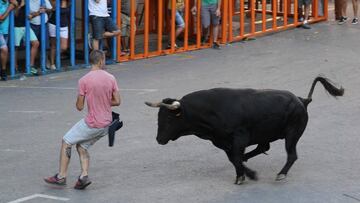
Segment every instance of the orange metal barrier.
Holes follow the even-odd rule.
[[[200,8],[201,6],[201,0],[197,0],[197,12],[192,16],[191,9],[194,5],[194,0],[184,0],[185,4],[183,14],[185,25],[183,33],[176,42],[175,36],[176,28],[175,16],[176,14],[176,0],[137,0],[141,2],[142,8],[136,8],[135,0],[131,0],[130,30],[130,53],[127,55],[120,55],[122,49],[119,39],[117,45],[118,61],[125,61],[181,52],[210,47],[213,44],[211,36],[209,43],[201,44],[202,33]],[[242,40],[247,38],[300,26],[302,24],[298,20],[298,0],[222,0],[221,13],[221,22],[218,41],[224,44]],[[327,20],[328,16],[327,5],[328,7],[328,0],[313,0],[311,7],[310,18],[309,22],[314,23],[320,21]],[[121,14],[121,0],[118,0],[118,13]],[[117,15],[117,22],[121,28],[121,15]],[[181,45],[176,49],[175,44]],[[171,10],[168,6],[171,1]],[[167,47],[169,41],[171,46]],[[138,21],[140,23],[134,24]]]

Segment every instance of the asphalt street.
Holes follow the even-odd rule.
[[[103,138],[90,149],[91,162],[90,177],[93,182],[85,191],[77,191],[72,188],[80,171],[79,160],[74,148],[66,187],[48,186],[42,178],[57,173],[60,144],[62,137],[72,125],[84,116],[86,112],[78,112],[75,108],[77,80],[89,70],[84,69],[30,78],[24,81],[15,80],[0,83],[0,203],[17,202],[67,202],[172,203],[207,202],[211,203],[226,202],[260,203],[265,202],[317,202],[360,202],[360,124],[360,90],[360,44],[359,39],[360,27],[349,24],[341,26],[331,21],[313,25],[311,30],[295,29],[260,37],[255,40],[225,45],[221,51],[210,49],[154,58],[108,66],[108,71],[116,76],[121,89],[122,105],[113,109],[121,113],[125,125],[118,134],[113,149],[107,146],[108,138]],[[306,97],[314,78],[321,73],[346,88],[344,97],[335,99],[327,94],[321,85],[317,86],[313,95],[313,101],[309,106],[309,123],[297,146],[299,158],[289,172],[287,181],[277,183],[274,178],[287,160],[283,140],[272,143],[267,155],[259,155],[245,164],[259,173],[259,181],[248,180],[244,185],[234,185],[235,171],[224,152],[214,147],[210,142],[191,136],[181,138],[164,146],[158,145],[155,139],[157,130],[157,109],[144,106],[144,101],[159,101],[164,98],[179,98],[192,91],[217,87],[275,89],[288,90],[299,96]]]

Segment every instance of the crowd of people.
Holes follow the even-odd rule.
[[[14,11],[15,16],[14,33],[15,51],[25,46],[25,42],[26,28],[25,30],[26,18],[30,23],[30,70],[31,74],[37,75],[39,71],[36,61],[38,55],[40,44],[49,42],[49,46],[46,68],[50,70],[56,70],[56,54],[60,54],[64,52],[68,49],[70,5],[70,0],[60,0],[60,53],[56,53],[57,42],[56,33],[56,0],[44,0],[42,5],[40,0],[28,0],[30,12],[26,17],[25,8],[25,0],[0,0],[0,50],[1,66],[0,70],[1,80],[7,80],[8,48],[9,20],[10,11]],[[92,31],[89,35],[89,48],[97,51],[100,47],[100,40],[121,36],[121,55],[129,54],[130,35],[130,14],[131,10],[137,11],[138,0],[135,0],[135,8],[131,9],[131,0],[121,0],[121,28],[112,20],[111,15],[112,9],[111,0],[88,0],[89,17]],[[221,49],[218,40],[221,18],[221,0],[198,0],[202,3],[199,11],[201,16],[202,34],[201,42],[205,43],[209,42],[209,30],[212,26],[212,48],[217,49]],[[175,23],[176,27],[175,32],[175,43],[172,45],[169,35],[167,47],[169,50],[172,46],[176,49],[178,47],[176,42],[179,36],[183,33],[185,26],[184,16],[185,0],[175,0]],[[299,17],[299,21],[303,22],[300,26],[307,30],[311,28],[308,23],[311,0],[298,0]],[[347,20],[346,13],[346,0],[342,0],[341,16],[338,24],[344,24]],[[354,13],[352,24],[358,24],[357,9],[357,0],[352,0]],[[43,15],[46,25],[46,40],[42,39],[41,32],[41,15]],[[194,0],[194,5],[191,9],[191,13],[195,16],[198,11],[197,6],[197,0]],[[167,8],[169,16],[172,16],[172,0],[168,0]],[[19,68],[16,58],[15,61],[15,68],[17,73],[24,72],[23,68]],[[105,47],[111,48],[111,42],[108,40],[103,40]],[[136,19],[133,26],[136,31]]]

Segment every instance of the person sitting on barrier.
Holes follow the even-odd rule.
[[[176,26],[175,37],[175,42],[174,47],[177,48],[178,48],[177,43],[176,45],[176,40],[178,37],[183,31],[185,27],[185,23],[183,17],[183,11],[185,6],[184,4],[184,0],[176,0],[176,4],[175,9],[176,9],[175,14],[175,22]],[[171,16],[172,6],[172,0],[169,0],[168,9]],[[167,49],[169,49],[171,48],[171,44],[170,40],[171,38],[169,35],[169,43],[168,41]]]
[[[86,100],[88,110],[88,114],[70,129],[63,138],[61,147],[60,158],[60,164],[58,173],[53,176],[48,177],[43,180],[48,183],[58,185],[65,185],[69,163],[70,162],[72,146],[75,145],[80,158],[81,168],[81,173],[74,187],[76,189],[85,189],[91,182],[88,176],[89,162],[90,157],[89,156],[88,149],[97,141],[104,136],[108,134],[108,129],[113,120],[111,106],[119,106],[121,102],[117,82],[114,76],[104,70],[105,66],[105,55],[103,51],[99,50],[93,50],[90,54],[90,62],[92,66],[89,72],[79,80],[77,101],[76,102],[76,106],[77,110],[82,111]]]
[[[298,13],[300,17],[300,21],[303,21],[303,24],[301,26],[302,28],[307,29],[311,29],[308,22],[310,9],[311,0],[299,0],[298,3]],[[303,9],[304,6],[304,11]]]
[[[21,45],[21,41],[25,42],[26,31],[25,24],[26,19],[25,8],[25,0],[17,0],[19,5],[16,9],[15,12],[14,35],[15,33],[14,39],[15,43],[15,47],[18,49]],[[39,46],[39,42],[34,32],[31,28],[29,28],[30,36],[31,47],[30,54],[30,69],[32,73],[36,73],[37,72],[37,68],[35,66],[35,61],[38,51]],[[15,66],[18,71],[18,65],[16,57],[16,51],[15,54]]]
[[[69,35],[68,27],[69,23],[68,21],[70,13],[70,11],[69,4],[70,4],[69,0],[61,0],[60,5],[60,53],[57,54],[60,54],[68,49],[68,33]],[[55,10],[56,4],[56,0],[52,0],[51,2],[54,9],[49,20],[48,26],[50,39],[50,48],[51,46],[50,55],[50,63],[48,68],[51,70],[55,70],[61,67],[56,67],[55,65],[56,43],[56,14]]]
[[[199,0],[202,2],[201,5],[201,20],[203,28],[202,40],[202,44],[206,42],[208,37],[208,31],[211,23],[213,27],[213,44],[212,48],[216,49],[220,49],[220,46],[217,40],[218,40],[219,28],[221,13],[220,9],[221,7],[221,0]],[[193,14],[197,12],[197,0],[195,0],[195,4],[193,8],[191,9]]]
[[[89,35],[89,42],[90,47],[94,50],[98,50],[99,48],[99,41],[104,38],[108,38],[115,37],[121,34],[121,32],[114,22],[112,20],[109,14],[108,15],[107,4],[107,0],[89,0],[89,6],[88,4],[89,14],[92,26],[92,35]]]
[[[121,55],[125,55],[129,53],[130,52],[129,45],[130,47],[131,33],[131,20],[130,16],[131,10],[131,4],[130,0],[122,0],[121,3],[121,45],[123,53],[121,53]],[[135,17],[133,26],[134,30],[135,33],[136,31],[136,17]],[[136,14],[137,6],[137,0],[135,0],[134,4],[135,6],[133,10],[134,10]]]
[[[13,0],[12,1],[4,0],[0,0],[0,51],[1,65],[0,72],[0,76],[1,80],[6,81],[7,79],[6,67],[8,58],[8,51],[7,40],[9,28],[9,20],[8,16],[11,10],[18,6],[17,2]]]

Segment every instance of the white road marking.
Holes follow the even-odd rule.
[[[57,112],[55,111],[7,111],[10,113],[30,113],[28,114],[32,113],[45,114],[43,113],[48,114],[54,114]]]
[[[36,194],[22,198],[9,202],[7,203],[18,203],[27,201],[32,199],[39,198],[51,199],[56,200],[62,201],[66,201],[70,200],[68,198],[64,198],[60,197],[52,196],[40,194]]]
[[[25,152],[25,150],[21,150],[11,149],[0,149],[1,152]]]
[[[22,86],[10,85],[8,86],[0,86],[0,88],[14,88],[31,89],[47,89],[64,90],[77,90],[77,88],[73,87],[49,87],[31,86]],[[124,91],[145,92],[155,92],[159,90],[157,89],[141,89],[143,88],[137,89],[133,89],[129,88],[131,89],[120,89],[120,91]]]

